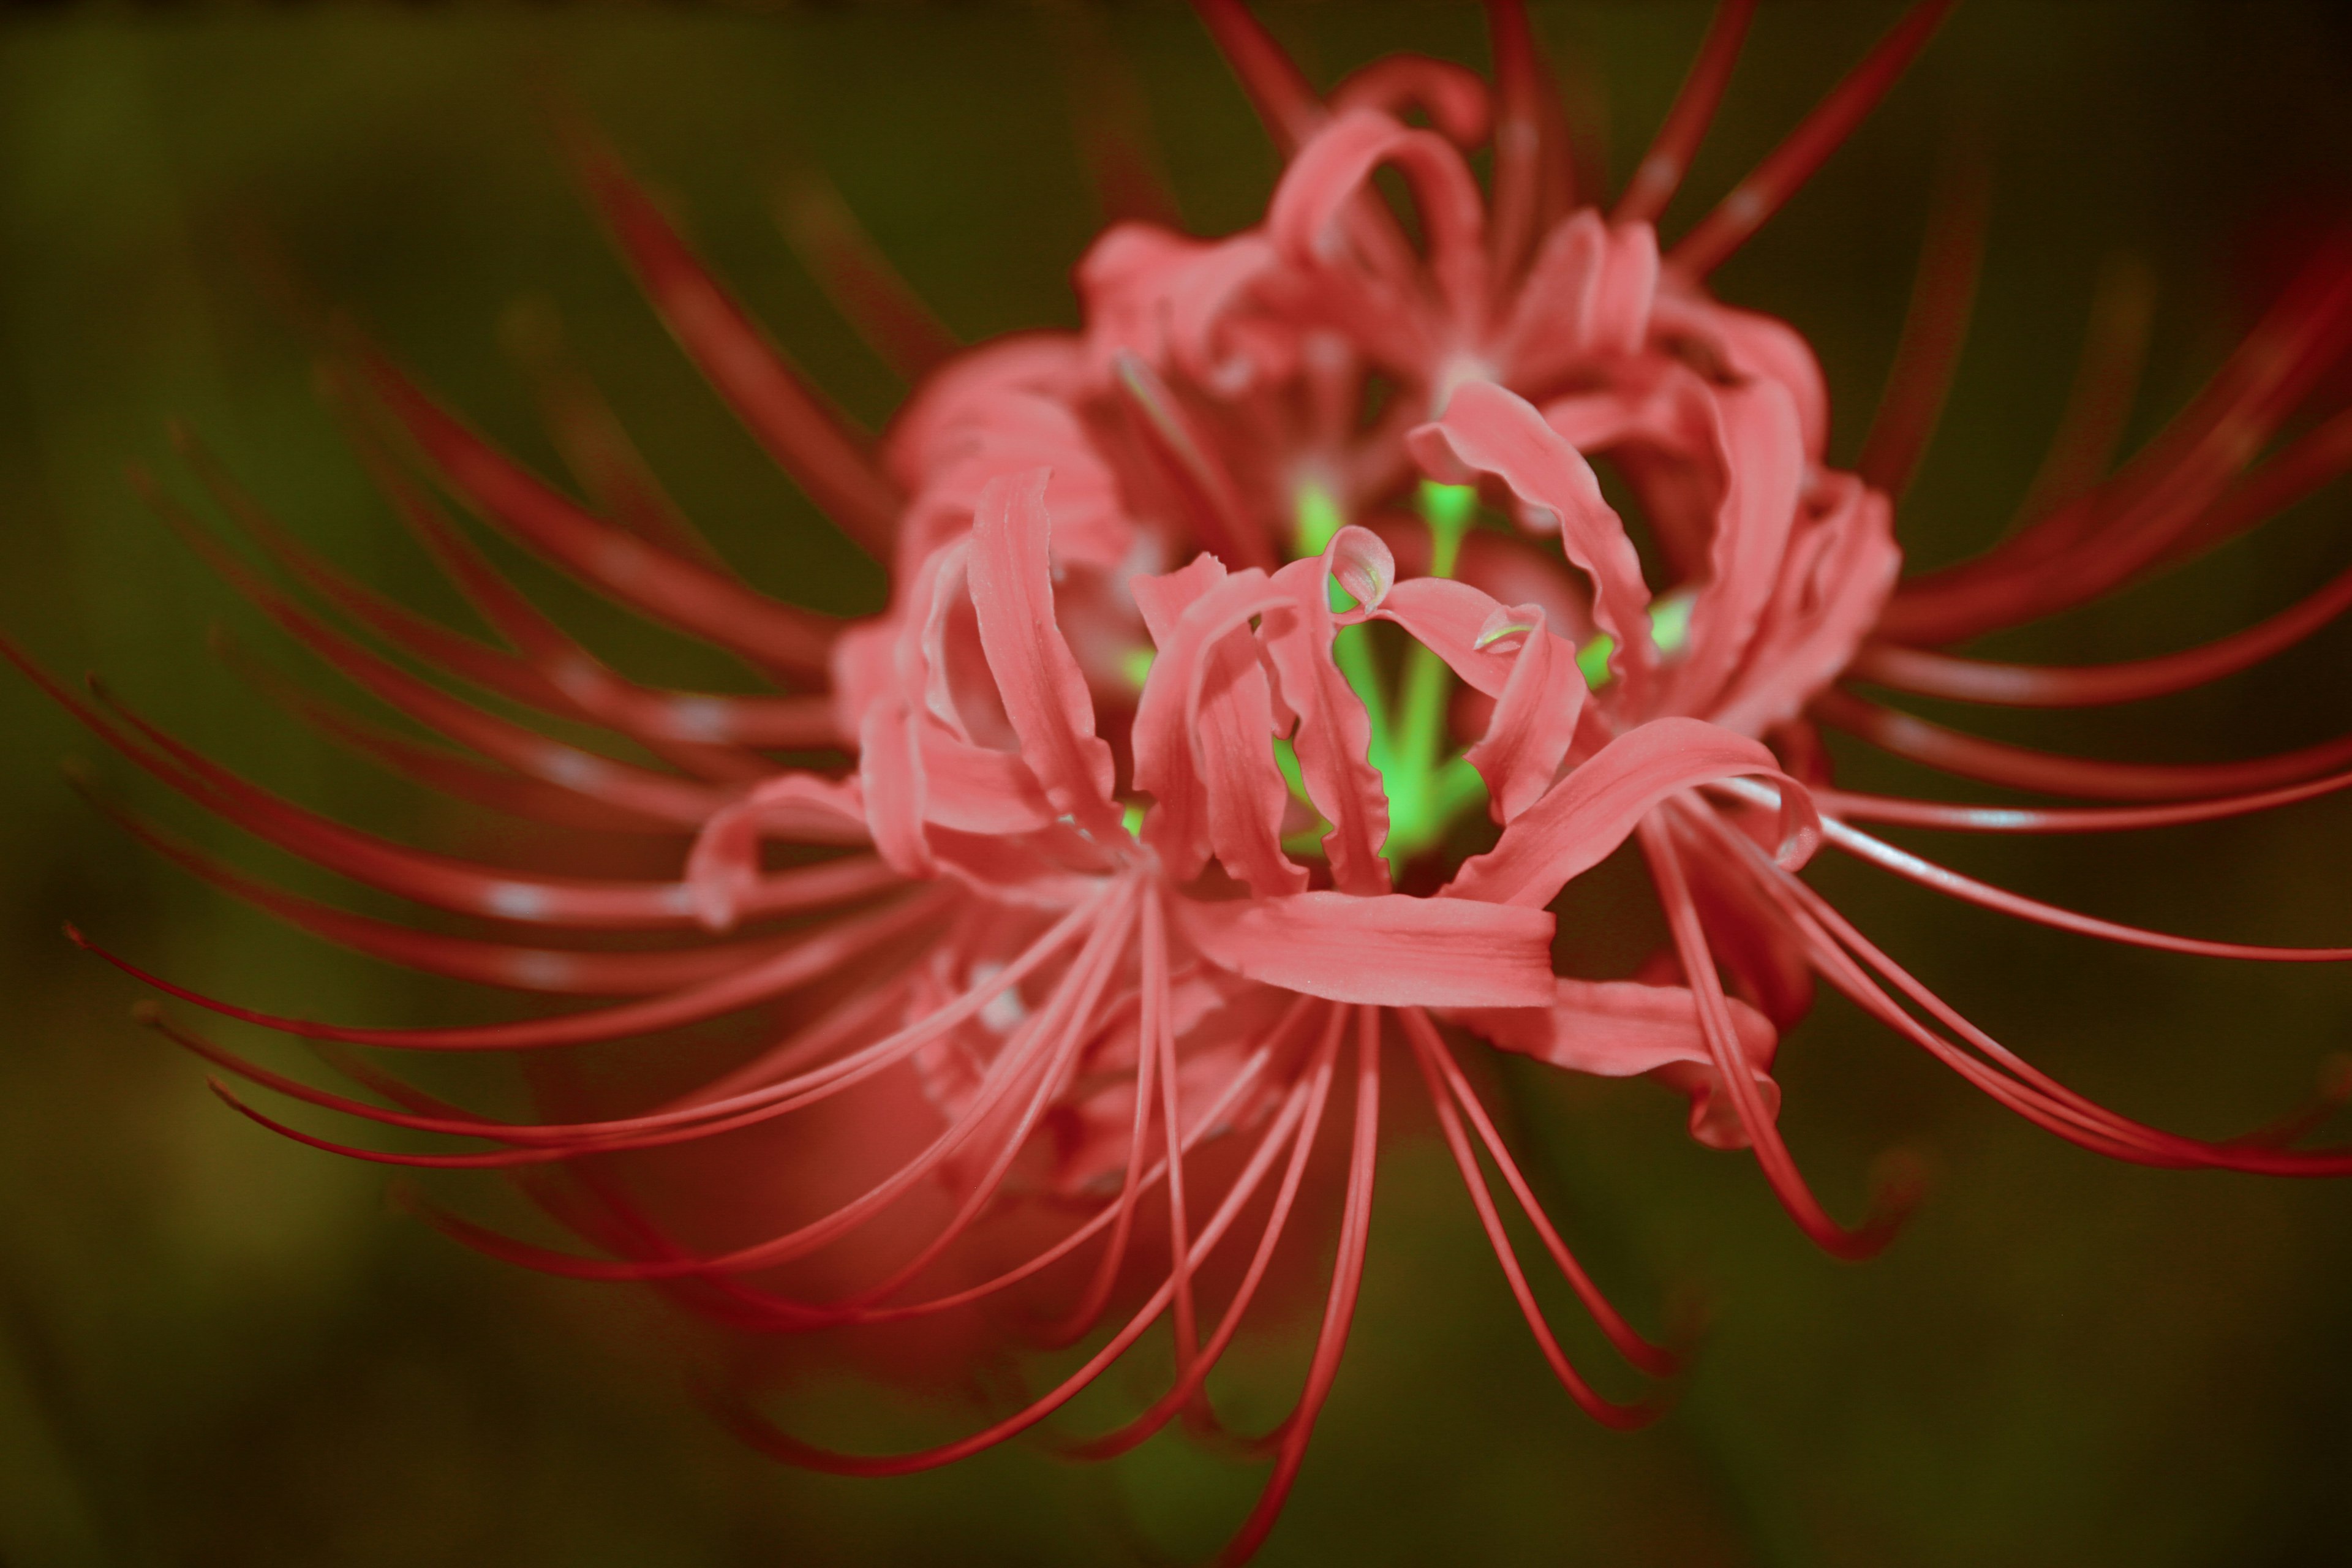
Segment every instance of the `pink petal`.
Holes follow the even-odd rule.
[[[1007,834],[1034,831],[1053,823],[1058,815],[1020,755],[968,743],[919,719],[916,725],[927,789],[926,819],[940,826],[975,833]]]
[[[982,493],[974,518],[971,552],[967,567],[987,658],[1025,761],[1054,805],[1106,840],[1125,836],[1118,809],[1109,798],[1115,769],[1109,747],[1094,733],[1093,703],[1082,672],[1055,621],[1048,547],[1050,525],[1044,503],[1049,471],[1040,468],[992,480]]]
[[[1654,805],[1681,790],[1707,782],[1747,775],[1769,777],[1781,792],[1782,862],[1801,863],[1819,840],[1819,819],[1803,787],[1781,773],[1770,752],[1759,742],[1701,721],[1677,716],[1654,721],[1617,736],[1509,826],[1494,850],[1469,860],[1444,890],[1445,895],[1541,908],[1568,882],[1610,855]]]
[[[1632,981],[1593,982],[1558,977],[1549,1005],[1521,1008],[1465,1008],[1448,1016],[1495,1045],[1565,1069],[1604,1077],[1633,1077],[1677,1062],[1705,1065],[1711,1060],[1692,991],[1678,985],[1653,985]],[[1745,1002],[1727,998],[1743,1052],[1761,1068],[1770,1066],[1778,1035],[1769,1021]]]
[[[1542,910],[1396,894],[1361,897],[1316,890],[1286,897],[1211,903],[1180,900],[1176,907],[1182,929],[1209,961],[1244,977],[1307,994],[1369,1005],[1495,1008],[1538,1007],[1552,999],[1554,980],[1549,968],[1553,918]]]
[[[1785,390],[1767,381],[1718,390],[1715,404],[1726,483],[1708,540],[1708,576],[1690,613],[1690,644],[1669,680],[1666,705],[1685,712],[1707,712],[1727,682],[1745,665],[1757,625],[1774,593],[1797,510],[1807,466],[1794,407]]]
[[[1483,694],[1499,699],[1507,683],[1518,652],[1517,647],[1499,648],[1484,645],[1498,614],[1507,609],[1484,591],[1453,579],[1421,577],[1396,584],[1381,606],[1380,618],[1393,621],[1445,661],[1457,677]]]
[[[1364,894],[1384,893],[1390,886],[1387,864],[1378,853],[1388,833],[1387,798],[1380,773],[1368,763],[1371,726],[1360,702],[1333,662],[1331,648],[1337,628],[1325,595],[1329,568],[1324,557],[1293,562],[1274,575],[1273,584],[1289,596],[1289,606],[1265,616],[1259,635],[1280,681],[1280,699],[1299,719],[1294,743],[1308,797],[1333,826],[1323,841],[1335,884],[1344,892]]]
[[[1472,483],[1483,472],[1501,477],[1527,508],[1537,508],[1557,519],[1565,552],[1595,584],[1593,619],[1616,643],[1612,669],[1629,658],[1638,665],[1649,662],[1649,637],[1643,614],[1651,597],[1634,550],[1620,519],[1603,500],[1590,465],[1525,399],[1492,383],[1473,381],[1456,389],[1442,418],[1412,430],[1407,439],[1415,458],[1434,479]]]
[[[1755,639],[1771,657],[1750,659],[1712,712],[1717,721],[1747,733],[1762,733],[1789,720],[1847,666],[1874,625],[1894,586],[1902,558],[1892,536],[1889,501],[1848,475],[1822,475],[1817,480],[1829,493],[1825,514],[1806,530],[1818,554],[1802,555],[1793,547],[1779,594]]]
[[[923,829],[927,788],[912,717],[903,702],[887,699],[872,703],[859,726],[859,778],[865,801],[866,824],[878,853],[892,868],[909,878],[929,878],[935,868]]]
[[[1129,580],[1129,592],[1156,648],[1165,654],[1174,638],[1179,620],[1192,605],[1227,578],[1226,566],[1213,555],[1204,552],[1177,571],[1153,575],[1139,574]]]
[[[1135,784],[1155,799],[1144,836],[1165,858],[1171,878],[1181,882],[1197,873],[1209,851],[1259,894],[1295,893],[1306,886],[1307,873],[1280,851],[1280,826],[1289,791],[1274,760],[1272,742],[1276,731],[1271,691],[1248,628],[1249,620],[1288,605],[1289,598],[1255,569],[1223,578],[1186,605],[1164,636],[1134,721]],[[1160,579],[1136,578],[1137,597],[1150,619],[1162,619],[1186,591],[1212,578],[1196,564]]]
[[[1467,750],[1467,759],[1487,783],[1491,813],[1497,823],[1508,824],[1530,808],[1550,785],[1570,748],[1587,689],[1570,643],[1546,629],[1541,609],[1528,605],[1511,612],[1515,619],[1531,620],[1533,630],[1521,639],[1484,736]]]
[[[1660,274],[1660,261],[1654,231],[1647,223],[1613,226],[1608,232],[1605,256],[1594,297],[1590,326],[1596,353],[1629,355],[1638,352],[1647,335]]]
[[[763,837],[798,837],[813,820],[845,820],[863,828],[867,818],[857,781],[837,781],[794,772],[768,779],[742,798],[715,812],[699,832],[689,853],[683,880],[698,920],[714,931],[730,929],[761,880],[759,846]]]
[[[1499,1047],[1569,1070],[1605,1077],[1648,1075],[1691,1100],[1689,1130],[1695,1140],[1713,1149],[1738,1149],[1748,1142],[1710,1055],[1697,1016],[1695,995],[1687,987],[1625,982],[1588,982],[1560,977],[1553,1004],[1548,1007],[1459,1009],[1448,1016]],[[1777,1117],[1780,1091],[1768,1074],[1776,1052],[1779,1035],[1769,1019],[1741,1000],[1726,998],[1740,1047],[1769,1113]]]
[[[1365,189],[1376,167],[1394,163],[1410,184],[1428,238],[1429,264],[1449,312],[1457,322],[1481,324],[1486,285],[1483,204],[1475,182],[1457,151],[1432,132],[1407,128],[1376,111],[1358,110],[1343,114],[1314,137],[1292,162],[1269,207],[1265,229],[1279,251],[1296,266],[1326,270],[1340,240],[1339,220]]]

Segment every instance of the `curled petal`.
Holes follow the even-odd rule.
[[[1780,789],[1780,861],[1785,866],[1801,865],[1818,843],[1822,828],[1807,791],[1781,772],[1761,743],[1693,718],[1668,717],[1641,726],[1613,739],[1508,826],[1494,850],[1469,860],[1444,890],[1447,895],[1542,908],[1567,882],[1612,853],[1654,805],[1683,790],[1702,783],[1748,775],[1769,776]]]
[[[1332,826],[1323,842],[1336,884],[1344,892],[1376,895],[1389,889],[1388,867],[1378,852],[1389,835],[1388,805],[1381,776],[1369,761],[1371,726],[1361,700],[1348,685],[1334,663],[1331,649],[1337,628],[1325,595],[1328,572],[1324,559],[1296,561],[1274,575],[1273,583],[1290,598],[1288,606],[1265,616],[1260,636],[1277,677],[1282,700],[1298,721],[1294,744],[1308,796]]]
[[[1568,1070],[1605,1077],[1627,1077],[1650,1072],[1674,1062],[1704,1063],[1710,1059],[1693,994],[1684,986],[1648,984],[1632,981],[1595,982],[1556,976],[1554,994],[1545,1005],[1523,1008],[1466,1008],[1452,1013],[1453,1019],[1499,1047]],[[1769,1066],[1778,1043],[1771,1022],[1745,1003],[1729,999],[1742,1049],[1761,1069]]]
[[[1594,621],[1617,642],[1612,668],[1623,659],[1647,663],[1651,647],[1643,614],[1650,598],[1638,557],[1621,521],[1603,499],[1589,464],[1525,399],[1492,383],[1473,381],[1459,386],[1440,419],[1412,430],[1407,439],[1414,457],[1433,478],[1448,482],[1474,482],[1480,473],[1494,473],[1508,485],[1528,514],[1558,527],[1567,556],[1594,582]]]
[[[803,773],[785,773],[760,784],[747,795],[716,812],[698,833],[688,857],[684,880],[698,921],[713,931],[731,929],[761,879],[759,846],[764,836],[797,837],[814,818],[843,821],[862,829],[866,818],[856,781],[833,781]]]
[[[1376,60],[1352,73],[1334,89],[1329,102],[1340,113],[1362,108],[1396,118],[1407,106],[1423,110],[1441,134],[1462,148],[1473,148],[1486,141],[1493,117],[1486,83],[1476,73],[1449,62],[1415,56],[1393,55]]]
[[[1483,737],[1467,750],[1467,759],[1486,782],[1494,820],[1507,825],[1530,808],[1551,784],[1570,746],[1586,695],[1586,685],[1570,644],[1544,627],[1542,610],[1529,605],[1506,612],[1509,620],[1486,637],[1489,647],[1514,637],[1517,645],[1508,677]]]
[[[1154,798],[1144,833],[1179,882],[1192,878],[1213,851],[1229,871],[1263,895],[1302,891],[1307,872],[1282,855],[1279,832],[1288,793],[1270,746],[1276,730],[1272,691],[1247,623],[1290,602],[1255,569],[1226,576],[1221,565],[1205,554],[1181,573],[1135,580],[1134,591],[1160,647],[1134,719],[1135,786]]]
[[[1447,310],[1457,322],[1476,322],[1484,310],[1486,283],[1483,205],[1475,184],[1459,153],[1436,133],[1405,128],[1383,114],[1360,109],[1339,116],[1313,139],[1292,163],[1269,208],[1266,228],[1276,247],[1291,263],[1330,276],[1334,254],[1347,231],[1339,225],[1380,164],[1394,163],[1411,184],[1429,240],[1430,267]],[[1381,281],[1394,289],[1406,280],[1389,278]]]
[[[1325,564],[1333,580],[1357,603],[1357,608],[1337,617],[1344,624],[1378,611],[1396,580],[1394,554],[1376,532],[1351,524],[1338,531],[1324,551]]]
[[[1095,733],[1093,706],[1084,676],[1055,621],[1048,544],[1050,527],[1045,503],[1048,472],[1041,468],[994,480],[982,491],[974,521],[969,572],[982,645],[1024,757],[1055,806],[1097,835],[1124,835],[1112,800],[1113,762],[1108,746]]]
[[[1452,1015],[1455,1021],[1499,1047],[1566,1069],[1606,1077],[1649,1075],[1691,1100],[1689,1129],[1694,1139],[1708,1147],[1729,1150],[1748,1144],[1709,1051],[1693,992],[1684,986],[1559,979],[1556,999],[1549,1006],[1520,1009],[1462,1009]],[[1745,1002],[1726,997],[1740,1052],[1748,1061],[1760,1101],[1776,1118],[1780,1089],[1769,1076],[1779,1036],[1770,1021]]]

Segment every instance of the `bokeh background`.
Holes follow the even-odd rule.
[[[425,843],[478,845],[483,829],[381,780],[288,722],[206,651],[212,627],[318,679],[161,531],[121,482],[127,460],[171,468],[164,418],[184,416],[307,539],[425,608],[450,608],[311,395],[311,341],[275,278],[337,301],[502,441],[553,468],[500,332],[520,301],[563,329],[682,502],[757,581],[834,610],[876,607],[881,584],[767,466],[667,345],[569,189],[533,101],[551,85],[583,108],[681,209],[716,266],[855,413],[878,426],[902,395],[779,244],[771,207],[782,172],[813,160],[961,335],[1074,319],[1066,272],[1098,222],[1071,132],[1067,30],[1097,26],[1133,69],[1191,227],[1224,233],[1257,214],[1276,164],[1234,84],[1180,5],[1135,2],[1084,13],[999,4],[779,8],[63,10],[0,21],[0,624],[61,670],[101,666],[131,700],[299,799]],[[1784,1221],[1748,1161],[1691,1145],[1673,1096],[1505,1068],[1510,1121],[1572,1239],[1643,1321],[1684,1291],[1712,1304],[1709,1342],[1673,1415],[1631,1436],[1601,1432],[1559,1396],[1520,1326],[1442,1152],[1408,1132],[1386,1163],[1362,1318],[1269,1563],[2296,1564],[2352,1561],[2352,1188],[2118,1168],[2032,1131],[1845,1008],[1826,1005],[1784,1048],[1785,1127],[1832,1198],[1852,1210],[1873,1158],[1897,1143],[1928,1152],[1937,1190],[1903,1240],[1865,1268],[1823,1259]],[[1080,1470],[1015,1446],[943,1473],[881,1483],[803,1476],[738,1448],[688,1397],[688,1331],[630,1293],[538,1279],[480,1259],[386,1210],[381,1173],[282,1142],[214,1101],[196,1066],[126,1021],[131,985],[58,937],[67,916],[163,971],[262,1005],[359,1020],[420,1021],[470,1005],[247,914],[132,844],[74,798],[55,763],[98,749],[13,677],[0,689],[0,1553],[5,1563],[1091,1563],[1198,1555],[1239,1519],[1256,1478],[1164,1439],[1118,1465]],[[1822,354],[1850,458],[1888,363],[1938,177],[1961,147],[1990,160],[1995,193],[1980,308],[1945,425],[1899,517],[1915,559],[1951,560],[2006,525],[2057,420],[2096,279],[2120,263],[2158,280],[2157,331],[2136,434],[2180,406],[2352,191],[2352,33],[2326,5],[1981,4],[1964,9],[1854,142],[1718,279],[1728,298],[1792,320]],[[2124,953],[1956,909],[1848,866],[1813,873],[1893,952],[2047,1068],[2132,1113],[2207,1135],[2238,1131],[2309,1096],[2323,1056],[2352,1044],[2347,976]],[[2352,806],[2337,801],[2237,825],[2089,843],[1951,844],[1957,865],[2105,913],[2215,935],[2317,942],[2352,936]],[[2338,487],[2190,572],[1997,646],[2016,656],[2084,661],[2172,648],[2244,623],[2352,559],[2352,500]],[[1995,716],[1983,729],[2103,754],[2190,760],[2305,742],[2352,723],[2352,638],[2340,629],[2226,687],[2108,718]],[[1694,220],[1868,46],[1895,6],[1769,4],[1668,233]],[[1703,6],[1538,5],[1539,26],[1622,177],[1662,113],[1706,23]],[[1401,47],[1484,63],[1472,5],[1269,5],[1318,80]],[[692,659],[551,586],[552,602],[633,668],[693,677]],[[1601,944],[1639,945],[1640,902],[1604,876],[1571,909]],[[1267,1411],[1297,1373],[1298,1342],[1254,1346],[1235,1397]],[[1890,787],[1920,781],[1856,752],[1850,776]],[[103,761],[108,788],[162,804]]]

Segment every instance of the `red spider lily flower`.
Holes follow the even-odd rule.
[[[1205,1380],[1277,1281],[1285,1237],[1336,1185],[1338,1246],[1305,1386],[1290,1415],[1245,1445],[1274,1469],[1226,1555],[1244,1559],[1271,1530],[1338,1369],[1367,1251],[1387,1052],[1411,1059],[1528,1327],[1570,1394],[1612,1426],[1655,1413],[1597,1393],[1559,1348],[1507,1231],[1482,1152],[1603,1334],[1639,1372],[1668,1377],[1676,1361],[1609,1306],[1537,1201],[1456,1055],[1465,1037],[1577,1072],[1651,1076],[1689,1097],[1694,1137],[1748,1149],[1799,1225],[1842,1256],[1883,1246],[1913,1194],[1898,1181],[1850,1228],[1812,1196],[1778,1131],[1773,1053],[1821,977],[2021,1114],[2084,1146],[2145,1163],[2310,1174],[2352,1173],[2352,1155],[2285,1148],[2309,1120],[2218,1144],[2145,1128],[2043,1076],[1907,974],[1795,875],[1824,843],[1951,894],[2062,929],[2176,952],[2305,963],[2352,955],[2169,937],[1980,885],[1864,832],[1863,822],[2009,831],[2102,830],[2237,816],[2352,784],[2352,740],[2226,767],[2155,767],[2050,758],[1936,729],[1846,693],[1842,679],[1979,700],[2087,705],[2179,689],[2255,663],[2352,605],[2352,578],[2210,649],[2092,670],[2029,669],[1959,658],[1940,647],[2081,603],[2243,531],[2352,459],[2343,416],[2244,475],[2352,336],[2352,252],[2326,252],[2177,426],[2111,478],[2090,462],[2036,522],[1978,562],[1897,584],[1890,507],[1932,418],[1957,333],[1921,327],[1857,475],[1828,467],[1822,377],[1796,331],[1715,300],[1704,279],[1834,148],[1926,43],[1948,5],[1920,5],[1712,215],[1663,252],[1654,228],[1728,77],[1751,7],[1727,3],[1656,144],[1612,209],[1585,200],[1520,7],[1495,0],[1496,86],[1431,59],[1385,59],[1318,98],[1234,0],[1200,7],[1289,159],[1263,225],[1218,242],[1134,222],[1105,233],[1078,267],[1085,325],[955,353],[821,192],[794,207],[803,243],[877,342],[929,377],[874,453],[772,347],[608,156],[583,142],[585,183],[677,339],[793,479],[893,572],[888,611],[849,626],[766,598],[727,574],[662,499],[585,387],[556,374],[548,406],[593,510],[496,451],[372,352],[339,389],[370,470],[501,642],[453,633],[342,575],[281,529],[190,439],[197,478],[299,593],[257,571],[151,485],[163,519],[335,669],[464,750],[417,746],[298,692],[288,699],[336,737],[445,792],[589,836],[667,835],[677,872],[659,880],[544,877],[421,852],[308,812],[231,773],[103,694],[92,704],[25,667],[142,769],[257,836],[356,882],[475,922],[462,934],[368,919],[273,888],[125,817],[188,868],[336,942],[430,973],[608,1005],[517,1021],[424,1030],[352,1027],[257,1013],[131,971],[182,1000],[313,1041],[370,1099],[276,1073],[157,1015],[156,1026],[229,1074],[320,1109],[470,1144],[432,1154],[356,1149],[238,1109],[306,1142],[399,1165],[507,1171],[602,1255],[541,1247],[434,1210],[437,1224],[485,1251],[571,1277],[647,1281],[747,1330],[859,1331],[894,1373],[968,1365],[1015,1336],[1088,1349],[1075,1371],[969,1437],[910,1455],[825,1451],[730,1401],[746,1437],[793,1461],[858,1475],[929,1468],[1041,1426],[1165,1319],[1176,1375],[1148,1410],[1067,1451],[1113,1456],[1176,1421],[1216,1432]],[[646,1040],[755,1009],[770,1031],[759,1052],[711,1080],[625,1107],[550,1074],[540,1121],[501,1120],[432,1098],[342,1048],[529,1053]],[[604,594],[773,676],[777,696],[657,690],[610,669],[503,580],[443,508],[443,497]],[[1629,839],[1646,856],[1673,939],[1636,981],[1590,982],[1555,973],[1555,897]],[[2068,807],[1948,805],[1841,792],[1829,781],[1817,721],[1964,776],[2099,803]],[[632,742],[658,766],[568,746],[413,673],[412,666]],[[1602,492],[1590,458],[1622,474],[1648,522],[1654,563]],[[1923,322],[1949,318],[1967,245],[1922,282]],[[1402,176],[1412,231],[1371,181]],[[1491,142],[1495,174],[1483,193],[1465,153]]]

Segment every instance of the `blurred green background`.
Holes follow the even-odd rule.
[[[812,158],[961,334],[1073,320],[1066,271],[1097,223],[1073,142],[1059,12],[973,5],[781,9],[66,11],[0,22],[0,622],[59,669],[100,666],[145,710],[307,803],[425,843],[479,846],[479,828],[373,777],[287,723],[203,650],[215,623],[295,663],[130,497],[121,465],[171,466],[162,420],[184,416],[307,538],[420,605],[446,606],[310,393],[311,347],[270,296],[273,267],[305,279],[528,459],[554,466],[497,330],[516,300],[544,298],[682,503],[763,584],[840,610],[874,607],[881,587],[772,471],[667,344],[570,191],[531,104],[535,83],[558,83],[689,216],[698,241],[763,318],[858,416],[879,424],[905,391],[862,349],[777,240],[770,207],[780,170]],[[1527,1339],[1441,1152],[1411,1137],[1385,1164],[1362,1320],[1269,1563],[2294,1564],[2352,1561],[2352,1188],[2119,1168],[2032,1131],[1846,1008],[1826,1005],[1784,1048],[1785,1128],[1833,1202],[1852,1212],[1872,1158],[1895,1142],[1930,1151],[1937,1187],[1904,1239],[1866,1268],[1819,1257],[1780,1215],[1748,1161],[1691,1145],[1670,1095],[1505,1069],[1510,1119],[1571,1239],[1643,1321],[1684,1289],[1713,1304],[1710,1341],[1675,1414],[1631,1436],[1601,1432],[1560,1398]],[[72,798],[53,763],[98,750],[22,681],[0,692],[0,1563],[1092,1563],[1202,1553],[1244,1510],[1256,1478],[1162,1440],[1117,1466],[1075,1469],[1017,1446],[937,1475],[878,1483],[806,1477],[739,1449],[686,1396],[680,1330],[642,1300],[495,1266],[384,1210],[381,1173],[281,1142],[215,1102],[196,1068],[125,1021],[132,986],[58,937],[68,915],[144,963],[256,1005],[363,1021],[423,1020],[469,1005],[246,914],[137,847]],[[1970,139],[1993,160],[1996,195],[1980,309],[1943,431],[1899,516],[1915,558],[1950,560],[2005,524],[2058,417],[2095,276],[2122,253],[2159,279],[2158,331],[2137,433],[2181,405],[2352,188],[2352,32],[2328,5],[1969,5],[1853,144],[1718,278],[1727,298],[1790,318],[1823,355],[1850,458],[1889,360],[1938,167]],[[2122,953],[1951,908],[1843,865],[1814,874],[1893,952],[2044,1068],[2133,1114],[2207,1135],[2240,1131],[2308,1096],[2323,1053],[2352,1044],[2347,976]],[[2261,941],[2347,941],[2352,810],[2338,801],[2243,825],[2088,843],[1954,844],[1951,861],[2012,885],[2147,924]],[[2014,656],[2084,661],[2173,648],[2245,622],[2352,558],[2352,514],[2340,487],[2192,572],[1998,645]],[[2305,742],[2352,723],[2352,638],[2341,629],[2225,688],[2111,716],[1982,720],[1986,731],[2116,755],[2188,760]],[[1223,233],[1258,213],[1276,163],[1199,29],[1176,5],[1131,3],[1094,13],[1135,70],[1191,226]],[[1893,19],[1889,5],[1769,4],[1669,234],[1701,213]],[[1626,172],[1663,110],[1706,22],[1695,5],[1538,6],[1542,32]],[[1318,81],[1399,47],[1484,64],[1474,5],[1350,3],[1267,7]],[[576,595],[551,599],[649,676],[698,671]],[[1290,1341],[1253,1352],[1244,1408],[1265,1409],[1297,1365]],[[1605,878],[1573,906],[1611,941],[1644,916]],[[1909,785],[1905,770],[1856,755],[1853,780]]]

